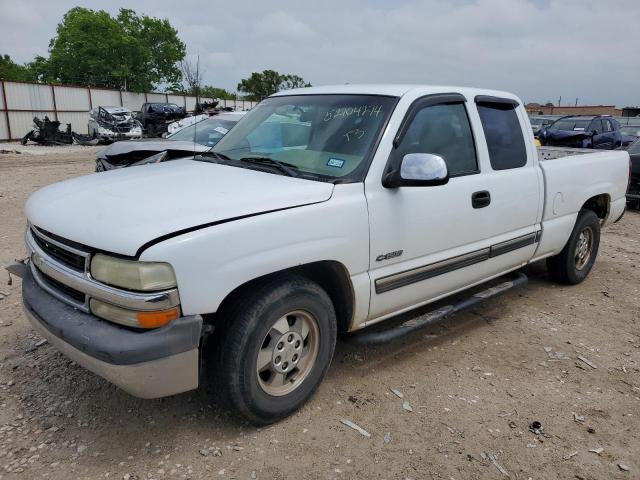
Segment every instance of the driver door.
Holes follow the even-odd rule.
[[[488,204],[474,203],[473,199],[490,189],[489,180],[480,173],[476,144],[469,119],[464,97],[449,94],[429,96],[414,110],[401,143],[395,148],[390,161],[398,160],[408,153],[430,153],[442,156],[448,167],[450,178],[448,183],[442,186],[383,188],[375,178],[365,186],[370,218],[371,245],[370,273],[372,284],[370,319],[374,319],[447,293],[454,289],[455,285],[472,283],[481,277],[482,273],[474,267],[485,254],[483,244],[491,234],[490,228],[497,220],[495,210]]]

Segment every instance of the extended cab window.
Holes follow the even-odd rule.
[[[516,113],[515,106],[509,103],[478,103],[478,109],[489,152],[491,166],[495,170],[502,170],[523,167],[527,161],[527,154],[522,129]]]
[[[418,111],[413,119],[395,153],[399,159],[410,153],[427,153],[439,155],[445,160],[451,177],[478,172],[475,145],[466,109],[462,103],[453,103],[428,106]]]

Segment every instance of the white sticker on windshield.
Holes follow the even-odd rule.
[[[335,158],[330,158],[327,162],[327,166],[338,168],[342,168],[345,162],[346,161],[341,159]]]
[[[219,126],[213,129],[216,131],[224,135],[227,133],[228,133],[229,130],[223,127]]]
[[[583,131],[586,129],[583,127],[576,127],[575,126],[574,131]]]

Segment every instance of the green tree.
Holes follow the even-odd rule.
[[[36,79],[35,74],[29,65],[22,65],[16,64],[7,54],[1,55],[0,53],[0,79],[20,81],[32,81]]]
[[[207,85],[200,87],[200,96],[207,98],[222,99],[233,100],[237,97],[235,94],[224,89]]]
[[[237,87],[238,91],[246,93],[249,100],[260,100],[281,90],[311,86],[311,84],[304,81],[304,79],[296,75],[286,74],[281,74],[272,70],[265,70],[262,72],[253,72],[249,78],[241,80]]]
[[[133,10],[121,9],[115,18],[104,11],[96,11],[76,6],[68,11],[58,25],[56,35],[49,43],[49,57],[45,62],[36,60],[38,75],[52,81],[126,89],[136,91],[146,91],[152,89],[159,83],[176,84],[181,81],[181,73],[177,63],[184,58],[186,48],[169,21],[136,14]]]

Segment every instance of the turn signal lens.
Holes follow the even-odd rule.
[[[157,328],[165,325],[178,318],[179,314],[178,307],[167,310],[155,312],[137,312],[137,318],[139,325],[143,328]]]

